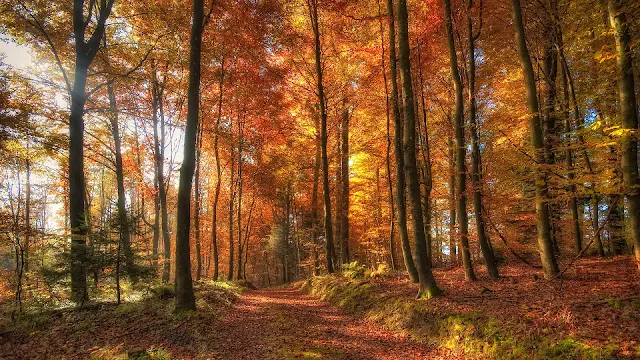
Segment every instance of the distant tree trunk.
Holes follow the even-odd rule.
[[[447,35],[450,63],[450,69],[455,91],[455,111],[454,115],[455,137],[455,143],[457,182],[457,207],[458,223],[460,231],[460,249],[462,256],[462,261],[465,272],[465,279],[475,281],[476,279],[472,264],[468,240],[468,216],[466,204],[466,146],[464,136],[464,104],[462,84],[458,68],[458,63],[454,40],[450,0],[443,0],[444,4],[445,28]]]
[[[114,142],[117,190],[118,194],[117,200],[118,218],[119,232],[120,236],[119,240],[122,246],[125,258],[125,264],[128,275],[132,282],[137,282],[137,275],[134,266],[134,255],[131,248],[130,235],[130,226],[127,213],[124,183],[123,164],[121,146],[121,140],[119,132],[118,111],[114,89],[110,83],[107,88],[110,105],[110,115],[109,117],[111,130]]]
[[[456,194],[455,190],[456,172],[454,152],[454,145],[451,136],[448,140],[449,175],[449,181],[448,185],[449,195],[449,252],[450,262],[452,266],[456,266],[458,263],[457,247],[456,245],[457,241],[456,224]]]
[[[321,61],[321,49],[318,10],[318,0],[307,0],[314,34],[315,46],[315,67],[317,78],[318,102],[319,102],[321,123],[321,133],[320,137],[321,141],[321,152],[323,176],[323,191],[325,215],[324,222],[324,228],[326,244],[326,261],[328,273],[333,273],[334,269],[335,251],[333,239],[333,230],[331,214],[331,200],[329,184],[329,170],[327,150],[327,116],[324,92],[323,79],[323,73]]]
[[[195,167],[196,149],[196,143],[199,121],[200,84],[201,68],[202,33],[204,18],[203,10],[204,10],[203,0],[194,0],[192,22],[190,49],[188,102],[187,109],[187,122],[185,131],[184,152],[184,157],[180,172],[177,212],[176,263],[175,281],[176,285],[176,311],[185,310],[195,310],[196,307],[192,281],[190,253],[190,235],[191,189]]]
[[[26,171],[25,198],[25,237],[22,263],[23,271],[26,274],[29,270],[29,256],[30,248],[31,226],[31,161],[28,157],[25,161]],[[22,274],[20,274],[20,282],[22,277]]]
[[[75,43],[75,73],[73,87],[71,91],[71,109],[69,117],[69,159],[68,163],[69,193],[69,204],[71,235],[71,291],[73,300],[82,305],[88,297],[86,281],[87,241],[88,228],[86,222],[88,204],[85,203],[85,196],[86,186],[84,174],[84,110],[87,99],[86,86],[88,70],[100,47],[100,42],[104,35],[106,19],[110,16],[114,0],[102,1],[102,6],[98,9],[96,14],[97,22],[88,41],[85,37],[87,29],[84,13],[85,5],[83,0],[75,0],[73,4],[73,28]]]
[[[403,120],[400,113],[398,94],[396,62],[397,62],[396,54],[395,25],[393,0],[387,0],[387,6],[389,29],[388,28],[389,38],[390,79],[391,85],[391,106],[395,128],[394,132],[395,144],[394,143],[396,166],[396,200],[398,212],[397,222],[401,240],[404,262],[411,281],[415,283],[419,282],[419,278],[418,271],[413,260],[408,234],[406,211],[406,194],[405,171],[405,156],[403,148],[404,139],[403,130]],[[409,105],[413,108],[413,102]]]
[[[406,0],[398,0],[397,6],[399,55],[403,94],[404,121],[405,125],[404,130],[405,170],[407,177],[407,185],[411,206],[416,252],[416,259],[419,278],[419,285],[418,297],[430,298],[440,294],[440,290],[437,286],[433,276],[427,252],[427,247],[421,202],[420,187],[417,169],[416,148],[416,125],[414,109],[414,99],[411,78],[410,51],[408,29],[408,14]]]
[[[214,198],[212,208],[212,242],[214,269],[213,280],[217,282],[219,274],[219,257],[217,239],[218,230],[217,217],[218,204],[221,188],[221,181],[222,173],[220,161],[219,146],[219,138],[220,124],[222,115],[223,93],[223,89],[225,72],[224,68],[225,58],[222,57],[219,82],[218,115],[216,121],[214,132],[214,152],[216,167],[216,181]]]
[[[544,16],[542,20],[544,32],[544,46],[542,62],[541,87],[541,96],[543,99],[543,107],[541,110],[542,119],[543,139],[545,150],[545,158],[546,162],[549,166],[553,166],[556,161],[555,153],[558,141],[557,116],[555,112],[557,97],[557,90],[556,83],[558,68],[557,64],[558,54],[555,44],[556,34],[556,26],[553,17],[557,10],[557,4],[555,0],[550,0],[549,8]],[[551,200],[554,195],[550,192],[555,190],[552,188],[547,190],[548,192],[547,206],[549,207],[549,216],[551,231],[551,238],[555,253],[560,254],[558,239],[558,229],[559,213],[558,204]]]
[[[481,155],[479,143],[479,134],[476,113],[476,98],[475,81],[476,73],[475,50],[475,42],[479,36],[481,29],[479,29],[477,34],[474,34],[472,13],[473,7],[473,0],[468,0],[467,5],[467,25],[469,68],[469,72],[468,76],[469,80],[469,112],[472,147],[472,169],[473,197],[474,211],[476,218],[476,227],[478,239],[487,271],[491,279],[497,279],[499,275],[498,269],[490,243],[488,239],[483,216],[481,175],[480,173]]]
[[[517,46],[524,75],[528,109],[530,116],[529,123],[532,143],[535,153],[535,162],[534,167],[535,175],[537,231],[538,243],[545,279],[552,279],[559,273],[552,242],[550,230],[549,208],[546,203],[548,190],[547,176],[540,167],[545,162],[543,136],[540,121],[540,114],[533,68],[527,47],[524,30],[520,0],[512,0],[512,14],[516,37]]]
[[[242,120],[239,119],[238,126],[238,201],[237,216],[238,238],[238,253],[237,276],[238,281],[242,278],[242,254],[242,205],[243,177],[242,179],[243,171],[243,163],[242,154],[244,141],[243,136],[244,123],[246,119],[246,109],[245,109],[242,116],[243,116]]]
[[[163,101],[164,83],[159,84],[155,68],[153,68],[152,81],[152,106],[159,111],[159,117],[155,111],[152,116],[154,127],[154,154],[156,178],[158,189],[158,195],[160,203],[161,216],[161,227],[162,231],[164,256],[163,265],[162,281],[167,284],[170,279],[171,255],[171,246],[168,221],[167,198],[166,184],[164,177],[164,158],[165,136],[165,125]],[[158,126],[160,129],[160,136],[158,136]]]
[[[196,280],[199,281],[202,273],[202,264],[201,241],[200,216],[201,205],[200,182],[201,154],[202,140],[202,125],[199,125],[198,132],[196,139],[195,169],[194,182],[194,222],[196,253],[197,268],[196,269]]]
[[[629,225],[632,243],[634,247],[636,260],[640,270],[640,180],[638,176],[638,143],[637,139],[638,127],[637,105],[635,95],[634,74],[632,64],[631,41],[628,21],[627,21],[625,9],[621,0],[609,0],[608,4],[610,20],[615,33],[618,69],[619,73],[618,86],[621,122],[622,127],[625,131],[622,136],[621,163],[624,186],[628,209]]]
[[[343,100],[343,111],[340,130],[341,132],[341,188],[341,202],[339,205],[341,208],[341,218],[340,233],[341,237],[340,241],[341,245],[341,254],[343,263],[350,263],[349,244],[349,198],[350,194],[349,189],[350,184],[349,177],[349,119],[350,115],[346,98]]]
[[[424,163],[424,170],[423,179],[424,185],[423,212],[427,245],[427,251],[430,265],[433,263],[432,240],[432,230],[433,226],[432,222],[431,195],[433,188],[433,177],[430,148],[429,131],[424,91],[424,84],[422,71],[421,52],[420,43],[417,48],[418,52],[417,60],[420,95],[422,114],[422,119],[423,135],[421,143],[421,149],[422,159]]]
[[[573,230],[574,244],[574,250],[578,255],[582,250],[582,233],[580,223],[580,217],[576,192],[575,175],[575,169],[573,159],[573,152],[569,144],[571,129],[572,131],[571,120],[569,114],[569,107],[570,101],[568,79],[568,75],[564,66],[560,66],[563,89],[563,107],[564,131],[568,140],[565,146],[565,163],[567,170],[567,178],[569,182],[568,191],[571,195],[569,203],[571,218],[571,222]],[[561,62],[564,57],[560,56]],[[560,40],[561,38],[561,34],[559,34]]]
[[[568,89],[573,107],[573,116],[578,132],[578,141],[583,148],[581,152],[587,171],[593,175],[592,163],[586,150],[584,140],[580,132],[584,127],[584,122],[583,118],[580,114],[579,107],[576,97],[572,75],[569,69],[568,64],[564,55],[564,48],[561,28],[559,31],[559,54],[564,76],[565,87]],[[599,205],[598,194],[595,189],[595,185],[592,181],[590,188],[591,194],[590,205],[592,212],[592,225],[594,233],[594,238],[599,256],[604,256],[604,249],[602,245],[601,235],[599,223]],[[575,244],[577,250],[579,244],[582,249],[582,233],[575,232],[580,230],[580,221],[574,219]],[[572,191],[575,192],[575,185]]]
[[[229,222],[229,250],[228,269],[227,280],[229,281],[233,279],[234,267],[234,247],[235,247],[233,238],[234,236],[234,227],[233,218],[235,198],[235,182],[234,178],[235,172],[235,161],[234,148],[233,141],[230,141],[230,175],[229,198],[229,212],[228,216]],[[232,129],[233,122],[230,120],[229,128]]]
[[[386,67],[385,63],[386,57],[385,50],[384,35],[383,18],[381,14],[381,7],[380,0],[377,0],[379,22],[380,28],[381,50],[381,63],[385,94],[386,122],[386,151],[385,158],[386,172],[389,191],[390,226],[389,237],[390,265],[392,270],[397,270],[394,238],[395,222],[395,210],[393,190],[393,185],[391,171],[391,141],[392,143],[390,132],[391,125],[390,118],[390,111],[389,92],[387,80]]]
[[[313,182],[311,206],[312,235],[313,245],[314,267],[314,275],[319,277],[320,273],[319,253],[318,232],[318,216],[317,212],[318,202],[319,176],[321,161],[321,150],[320,137],[319,135],[320,131],[319,117],[317,111],[314,111],[314,121],[316,133],[315,138],[315,155],[313,177]]]

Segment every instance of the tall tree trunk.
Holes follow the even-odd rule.
[[[430,298],[440,294],[440,290],[437,286],[431,270],[431,265],[428,257],[423,215],[421,203],[420,186],[417,169],[416,148],[416,125],[414,109],[414,99],[411,78],[410,51],[408,29],[408,13],[406,0],[398,0],[397,6],[399,55],[403,95],[404,121],[405,119],[404,136],[405,166],[405,172],[407,176],[407,185],[411,206],[416,252],[416,259],[419,278],[419,286],[418,297]]]
[[[557,78],[557,63],[558,55],[556,47],[556,26],[553,17],[557,12],[557,2],[554,0],[549,0],[549,10],[544,16],[542,20],[544,32],[544,46],[542,63],[541,96],[543,99],[543,107],[541,110],[542,119],[543,139],[545,150],[545,158],[546,162],[549,166],[553,166],[556,161],[555,153],[558,141],[557,116],[555,112],[556,108],[557,94],[556,80]],[[559,212],[558,205],[553,199],[555,190],[552,186],[551,190],[548,187],[547,204],[549,208],[549,217],[551,229],[551,238],[556,255],[560,253],[558,240],[559,236],[558,232]]]
[[[391,126],[390,117],[390,109],[389,92],[387,80],[386,67],[385,63],[386,59],[384,37],[384,33],[383,18],[381,14],[381,7],[380,0],[377,0],[379,23],[380,27],[381,53],[381,63],[383,78],[385,92],[386,138],[386,146],[385,161],[386,171],[389,193],[390,225],[389,238],[390,264],[392,271],[397,269],[394,238],[395,222],[395,208],[393,190],[393,185],[391,171],[391,143],[392,143],[390,131]]]
[[[406,193],[405,170],[405,156],[403,148],[404,139],[403,128],[403,120],[401,116],[398,97],[397,73],[396,64],[397,60],[396,55],[396,36],[393,0],[387,0],[387,6],[389,29],[388,28],[389,44],[390,80],[391,84],[391,105],[394,123],[394,145],[396,165],[396,200],[398,216],[397,221],[401,240],[404,262],[410,278],[412,282],[417,283],[419,279],[418,271],[413,259],[408,234],[406,211]],[[413,101],[409,106],[413,107]]]
[[[321,49],[318,10],[318,0],[307,0],[314,34],[315,50],[315,67],[317,78],[318,102],[319,102],[321,123],[320,129],[322,167],[323,179],[323,191],[325,215],[324,220],[324,228],[326,244],[326,263],[328,273],[333,273],[334,269],[335,251],[333,237],[333,230],[331,214],[331,202],[329,182],[329,170],[327,150],[327,114],[325,100],[323,81],[323,73],[321,61]]]
[[[202,141],[202,124],[199,125],[196,141],[195,167],[194,184],[194,226],[195,234],[196,256],[197,265],[196,266],[196,280],[199,281],[202,273],[202,264],[201,241],[200,218],[201,203],[200,184],[201,153]]]
[[[635,94],[634,74],[632,64],[631,41],[626,13],[621,0],[609,0],[608,5],[611,24],[615,32],[615,37],[618,69],[619,73],[618,86],[621,122],[624,132],[621,139],[622,146],[621,153],[621,166],[628,209],[629,225],[632,243],[634,247],[636,260],[640,270],[640,180],[638,176],[638,143],[637,139],[638,125],[637,105]]]
[[[449,252],[450,262],[452,266],[456,266],[460,262],[458,261],[457,246],[456,217],[456,194],[455,190],[456,172],[454,152],[454,144],[451,136],[448,140],[449,175],[448,189],[449,191]]]
[[[313,182],[311,206],[311,213],[313,249],[314,263],[314,275],[319,277],[320,273],[319,253],[318,234],[318,216],[317,212],[318,202],[319,177],[321,162],[321,157],[320,128],[320,120],[317,111],[314,111],[314,122],[316,134],[315,137],[315,155],[313,177]]]
[[[214,152],[216,167],[216,181],[214,197],[212,208],[212,242],[214,267],[213,280],[217,282],[219,274],[219,257],[217,239],[218,232],[217,215],[218,205],[221,188],[222,169],[221,169],[219,149],[219,138],[220,124],[222,116],[223,94],[223,90],[225,71],[224,66],[226,58],[222,57],[219,82],[218,114],[215,125],[214,134]]]
[[[24,273],[28,273],[29,269],[30,238],[31,236],[31,161],[28,157],[25,162],[26,170],[25,198],[25,228],[23,258],[22,265]],[[20,278],[23,276],[21,274]],[[27,148],[28,150],[28,143]]]
[[[167,198],[166,185],[164,177],[164,151],[166,134],[165,129],[164,108],[163,104],[164,82],[159,84],[154,66],[152,76],[152,106],[158,113],[154,111],[152,116],[154,127],[154,154],[156,178],[161,214],[161,227],[163,242],[163,254],[164,252],[162,279],[163,283],[168,283],[170,279],[171,255],[171,248],[168,219]],[[158,126],[160,131],[158,135]]]
[[[238,237],[238,253],[237,276],[238,280],[242,279],[242,254],[242,205],[243,177],[242,179],[243,171],[243,162],[242,155],[244,138],[243,137],[244,122],[246,121],[246,109],[244,109],[241,121],[239,118],[238,129],[238,199],[237,217]]]
[[[229,227],[229,250],[228,269],[227,280],[229,281],[233,279],[234,267],[234,249],[235,247],[233,239],[234,235],[234,227],[233,218],[235,199],[235,182],[234,178],[235,174],[235,163],[234,146],[233,141],[230,141],[230,175],[229,198],[229,207],[228,211]],[[232,129],[233,122],[230,115],[230,123],[229,128]]]
[[[545,163],[543,136],[540,120],[540,114],[533,68],[526,42],[520,0],[512,0],[512,15],[516,36],[516,41],[522,68],[523,68],[528,109],[530,116],[529,123],[532,143],[535,153],[535,162],[534,166],[535,178],[535,197],[537,224],[537,231],[538,245],[545,278],[550,279],[554,278],[559,272],[554,252],[550,230],[549,209],[546,202],[548,193],[547,176],[540,167]]]
[[[474,211],[476,218],[476,230],[484,261],[489,275],[491,279],[497,279],[499,275],[498,269],[490,243],[488,239],[483,216],[481,175],[480,173],[481,155],[479,143],[479,135],[476,111],[476,98],[475,81],[476,73],[475,50],[475,42],[480,35],[481,27],[476,35],[474,34],[472,13],[473,9],[473,0],[468,0],[467,5],[467,29],[468,45],[469,67],[469,87],[468,91],[469,113],[472,147],[472,172],[471,176],[473,185],[473,197]]]
[[[88,298],[86,282],[87,240],[88,229],[86,220],[88,204],[85,203],[85,195],[86,187],[84,173],[84,110],[87,99],[86,85],[88,70],[100,47],[100,43],[104,35],[106,19],[110,16],[114,0],[103,1],[102,6],[96,14],[97,22],[88,41],[85,37],[88,28],[85,24],[84,8],[85,8],[84,0],[73,0],[73,27],[75,42],[75,73],[73,87],[71,91],[71,106],[69,118],[69,161],[68,165],[69,189],[69,219],[71,230],[71,291],[73,300],[82,305]]]
[[[127,214],[126,202],[124,185],[123,162],[122,158],[121,141],[119,131],[118,110],[113,86],[110,84],[107,88],[110,105],[110,125],[115,147],[115,156],[117,191],[118,195],[117,199],[118,219],[120,242],[124,253],[126,270],[132,282],[137,282],[137,276],[134,264],[134,255],[131,248],[130,233],[130,226]]]
[[[577,139],[582,147],[582,157],[584,161],[586,169],[590,174],[594,174],[591,161],[586,149],[584,140],[581,132],[584,127],[584,122],[583,118],[580,114],[579,106],[576,97],[575,89],[573,85],[573,78],[564,55],[564,48],[561,29],[559,29],[559,48],[558,52],[564,76],[563,84],[568,89],[573,108],[573,117],[578,133]],[[591,195],[590,204],[592,215],[592,219],[593,235],[599,256],[604,256],[604,249],[602,243],[599,222],[599,205],[598,194],[595,189],[595,184],[591,181],[590,189]],[[574,225],[575,244],[577,249],[579,244],[582,249],[582,234],[580,230],[580,221],[573,219]],[[569,190],[575,193],[575,183],[574,188]],[[573,202],[572,204],[572,214],[573,212]]]
[[[193,0],[193,9],[190,48],[189,77],[189,84],[187,102],[187,122],[185,132],[184,157],[180,172],[177,212],[176,263],[175,281],[176,285],[176,311],[185,310],[195,310],[196,307],[192,281],[190,253],[190,235],[191,189],[195,167],[196,149],[196,143],[199,121],[199,114],[201,62],[202,37],[204,16],[203,12],[204,8],[203,0]]]
[[[574,250],[578,255],[582,250],[582,233],[580,223],[580,217],[577,198],[577,193],[575,181],[575,170],[573,158],[573,152],[570,145],[571,121],[569,113],[569,108],[570,100],[569,93],[568,76],[565,67],[561,66],[560,68],[563,87],[563,109],[564,129],[565,135],[568,139],[565,145],[565,163],[567,170],[567,177],[569,184],[567,189],[571,197],[569,203],[574,242]],[[561,39],[561,34],[558,35]]]
[[[462,261],[465,272],[465,279],[473,281],[477,280],[472,265],[468,239],[468,216],[466,204],[466,146],[464,136],[464,121],[463,117],[464,109],[463,89],[458,67],[457,55],[455,47],[452,21],[450,0],[443,0],[444,4],[445,29],[446,31],[449,50],[450,64],[450,69],[455,91],[455,110],[454,114],[456,166],[457,178],[457,207],[458,223],[460,231],[460,249],[462,256]]]
[[[424,90],[424,83],[422,71],[421,52],[421,46],[417,45],[418,55],[417,61],[421,103],[423,135],[421,141],[421,149],[422,159],[424,163],[424,169],[423,180],[425,189],[423,203],[423,213],[425,224],[425,228],[429,263],[433,264],[432,239],[432,230],[433,226],[432,222],[431,197],[433,186],[433,177],[430,148],[429,131]]]
[[[341,202],[339,205],[341,208],[340,229],[341,240],[339,239],[341,246],[341,254],[343,263],[350,263],[349,244],[349,199],[350,193],[349,188],[350,184],[349,175],[349,120],[350,114],[346,97],[343,102],[343,111],[340,128],[341,132],[341,197],[340,195]]]

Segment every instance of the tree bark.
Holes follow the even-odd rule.
[[[401,116],[398,97],[398,92],[396,62],[396,50],[394,8],[393,0],[387,0],[388,21],[389,25],[388,33],[389,39],[390,80],[391,84],[391,105],[394,123],[394,145],[396,165],[396,201],[398,214],[397,219],[398,228],[400,235],[404,261],[406,269],[412,282],[417,283],[419,279],[418,271],[413,260],[408,234],[406,211],[406,194],[405,171],[405,156],[403,148],[404,139],[403,128],[403,120]],[[412,102],[409,106],[413,107]]]
[[[135,269],[133,252],[131,248],[130,235],[130,226],[127,213],[124,185],[123,162],[122,158],[121,139],[119,132],[118,112],[115,94],[111,83],[107,88],[110,105],[110,125],[115,147],[115,156],[117,191],[118,195],[117,200],[118,217],[120,240],[125,258],[125,264],[128,275],[132,282],[137,282],[137,275]]]
[[[540,120],[540,113],[532,63],[526,43],[520,0],[512,0],[512,15],[516,36],[516,41],[524,77],[528,109],[530,116],[529,122],[532,146],[535,152],[535,162],[534,166],[535,178],[535,196],[537,227],[537,238],[545,279],[552,279],[559,273],[552,242],[550,230],[549,208],[547,202],[548,187],[547,182],[547,176],[540,167],[545,163],[543,136]]]
[[[190,235],[191,189],[195,167],[196,153],[196,143],[199,121],[200,84],[201,68],[202,33],[203,32],[204,10],[203,0],[193,0],[193,9],[190,48],[189,75],[189,85],[187,103],[187,122],[185,131],[184,152],[184,157],[180,172],[177,212],[176,263],[175,281],[176,285],[176,296],[175,311],[194,310],[196,307],[192,281],[190,253]]]
[[[201,205],[200,182],[201,156],[202,138],[202,125],[199,125],[198,132],[196,139],[195,169],[194,182],[194,226],[195,234],[196,256],[196,280],[199,281],[202,274],[202,264],[201,241],[200,216]]]
[[[341,246],[341,256],[344,263],[350,263],[349,244],[349,199],[350,193],[349,188],[350,184],[349,177],[349,119],[350,115],[346,99],[345,97],[343,104],[343,111],[340,130],[341,132],[341,183],[341,194],[340,198],[341,202],[339,205],[341,207],[340,230],[341,239],[339,239]]]
[[[390,131],[391,126],[390,117],[390,105],[385,60],[386,60],[384,36],[383,18],[381,14],[381,9],[380,0],[377,0],[379,23],[380,27],[381,53],[381,65],[385,92],[386,138],[386,150],[385,157],[386,175],[388,184],[389,194],[390,224],[389,238],[390,264],[392,270],[397,270],[394,237],[395,223],[395,208],[393,190],[393,185],[391,171],[391,143],[392,143]]]
[[[71,287],[72,299],[81,305],[88,299],[86,281],[87,239],[88,229],[86,220],[88,204],[85,203],[85,195],[86,187],[84,173],[84,109],[87,99],[86,86],[88,70],[100,47],[100,42],[105,32],[105,23],[111,12],[114,0],[102,1],[103,5],[96,14],[97,22],[88,42],[85,37],[87,28],[85,24],[84,8],[84,0],[73,0],[73,29],[75,41],[75,74],[73,88],[71,92],[71,106],[69,118],[69,162],[68,166],[69,186],[69,215],[71,231]]]
[[[221,64],[219,83],[218,114],[215,125],[214,134],[214,152],[216,167],[216,182],[214,198],[212,208],[212,242],[214,267],[213,280],[217,282],[219,274],[219,257],[217,239],[218,232],[217,217],[218,204],[221,188],[222,169],[221,169],[219,149],[219,133],[222,114],[223,96],[223,89],[225,72],[224,68],[225,60],[223,56]]]
[[[456,186],[457,194],[457,208],[458,224],[460,232],[459,239],[462,261],[465,272],[465,279],[475,281],[476,277],[472,265],[468,239],[468,216],[466,204],[466,146],[464,136],[464,121],[463,116],[464,110],[463,89],[458,67],[457,55],[455,47],[451,14],[451,7],[450,0],[443,0],[444,6],[445,27],[449,49],[450,69],[455,91],[455,110],[454,115],[455,137],[456,170],[457,180]]]
[[[484,261],[490,278],[495,279],[499,278],[499,273],[494,254],[487,236],[483,214],[483,208],[481,174],[480,163],[481,165],[481,155],[479,143],[479,133],[476,112],[476,96],[475,83],[476,73],[475,50],[475,42],[481,33],[474,34],[472,13],[473,7],[473,0],[468,0],[467,5],[467,25],[469,68],[469,86],[468,90],[469,100],[469,115],[471,127],[472,155],[472,172],[471,176],[473,185],[473,199],[474,211],[476,218],[476,230]]]
[[[325,215],[324,218],[324,228],[326,244],[326,264],[328,273],[333,273],[334,269],[335,251],[333,237],[333,230],[331,214],[331,200],[329,182],[329,170],[327,150],[327,114],[325,100],[323,81],[323,73],[321,61],[321,49],[318,10],[318,0],[307,0],[314,34],[315,50],[315,67],[317,78],[318,102],[319,102],[321,123],[320,129],[322,167],[323,177],[323,191]]]
[[[313,182],[311,206],[312,235],[313,245],[314,267],[314,275],[319,277],[320,273],[319,253],[318,234],[318,216],[317,212],[318,202],[319,177],[321,162],[321,148],[319,132],[320,120],[317,111],[314,111],[314,123],[316,132],[315,141],[315,155],[313,177]]]
[[[618,87],[621,123],[624,132],[621,138],[622,147],[621,152],[621,164],[625,195],[627,202],[630,233],[637,263],[640,270],[640,180],[638,176],[638,122],[637,105],[635,94],[634,74],[632,64],[631,41],[626,13],[621,0],[608,0],[610,22],[614,31],[616,45],[618,70],[619,74]]]
[[[433,276],[427,252],[427,248],[420,194],[420,186],[417,169],[416,150],[416,123],[414,109],[414,99],[411,78],[410,51],[408,29],[408,13],[406,0],[398,0],[397,5],[399,55],[403,93],[404,129],[405,172],[407,176],[407,183],[412,215],[416,252],[416,258],[419,281],[418,297],[429,298],[440,295],[440,290],[437,286]]]

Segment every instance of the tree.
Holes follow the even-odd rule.
[[[481,154],[480,150],[477,115],[476,92],[476,78],[475,41],[479,38],[481,29],[480,27],[477,33],[474,33],[472,12],[473,8],[473,0],[467,0],[467,30],[468,52],[469,61],[468,74],[469,83],[468,88],[469,118],[470,119],[472,167],[471,175],[473,186],[473,199],[474,211],[476,219],[476,230],[484,261],[490,278],[495,279],[499,277],[498,269],[495,261],[494,254],[488,239],[483,216],[483,206],[481,176],[480,170],[481,162]],[[480,19],[482,16],[482,7],[480,7]]]
[[[618,73],[618,88],[621,124],[623,131],[621,138],[622,147],[621,152],[621,165],[629,216],[629,227],[631,231],[631,239],[634,246],[635,255],[640,270],[640,180],[638,176],[638,143],[636,138],[638,130],[638,118],[631,50],[631,41],[628,23],[625,10],[620,0],[608,0],[608,8],[611,25],[614,30],[616,46]]]
[[[412,215],[417,267],[419,278],[419,284],[418,297],[429,298],[440,295],[440,289],[438,288],[432,273],[431,266],[428,256],[423,216],[421,205],[420,184],[418,177],[415,143],[416,129],[413,94],[411,79],[410,53],[408,27],[408,13],[406,0],[398,0],[397,5],[399,55],[403,95],[405,171],[407,178],[407,185]]]
[[[192,282],[190,252],[190,235],[191,191],[196,159],[196,142],[199,120],[202,35],[204,24],[204,7],[203,0],[193,0],[193,6],[192,27],[191,31],[189,71],[188,108],[184,147],[184,158],[180,173],[177,213],[176,264],[176,311],[183,310],[195,310],[196,306]]]
[[[455,109],[454,116],[455,138],[456,169],[457,175],[456,189],[457,191],[457,209],[458,223],[460,231],[460,251],[462,255],[462,261],[465,272],[465,278],[475,282],[476,278],[471,261],[468,238],[468,215],[466,205],[466,146],[464,136],[464,118],[463,89],[458,67],[457,55],[455,47],[452,21],[451,18],[451,7],[450,0],[444,0],[444,6],[445,26],[449,48],[450,66],[451,75],[453,80],[455,95]]]
[[[393,0],[387,0],[389,44],[389,53],[391,92],[391,105],[394,123],[394,145],[396,165],[396,198],[398,215],[397,220],[400,235],[405,266],[410,278],[414,282],[419,282],[418,270],[417,270],[412,257],[408,234],[406,214],[406,194],[405,171],[405,156],[403,146],[404,141],[403,128],[403,121],[400,112],[398,96],[397,74],[396,65],[397,61],[396,52],[394,8],[394,4]]]
[[[551,235],[549,207],[546,201],[548,192],[547,176],[541,166],[545,161],[543,137],[540,120],[540,115],[537,92],[535,84],[533,68],[527,47],[521,9],[520,0],[512,0],[512,15],[515,32],[516,43],[524,76],[527,104],[530,118],[529,122],[531,141],[534,150],[535,192],[535,199],[537,224],[537,240],[545,278],[552,279],[559,273],[552,242]]]
[[[317,84],[317,93],[320,112],[320,132],[321,150],[322,168],[323,186],[324,208],[325,212],[324,221],[324,227],[326,246],[326,262],[327,270],[330,274],[334,272],[335,251],[333,237],[333,230],[331,214],[331,200],[329,182],[329,169],[327,149],[327,116],[323,80],[322,60],[321,56],[322,52],[321,48],[318,9],[318,0],[307,0],[308,9],[314,36],[315,56],[315,68]]]

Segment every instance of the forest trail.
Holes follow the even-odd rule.
[[[220,319],[217,346],[218,353],[222,358],[243,359],[306,359],[408,359],[439,358],[440,350],[415,342],[407,336],[389,332],[360,318],[343,313],[337,308],[294,289],[265,289],[247,292],[235,303],[235,311],[229,311]]]

